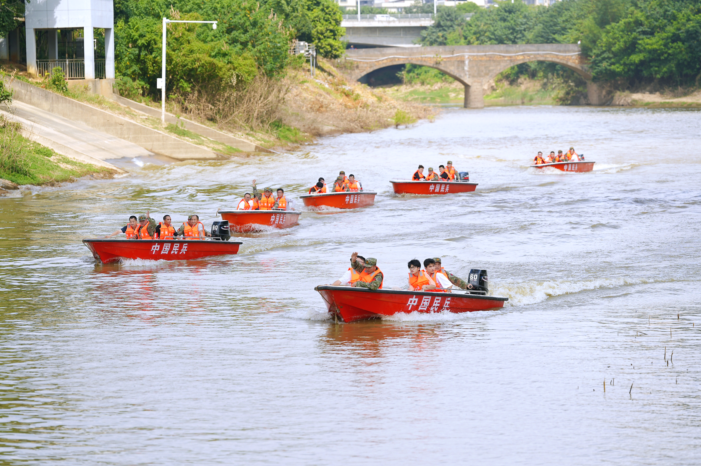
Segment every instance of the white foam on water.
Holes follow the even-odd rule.
[[[616,173],[632,169],[640,165],[632,163],[628,164],[604,164],[596,163],[593,168],[593,172],[604,173],[608,174],[612,173]]]
[[[119,263],[124,266],[147,266],[151,267],[166,264],[174,262],[171,260],[166,260],[160,259],[162,260],[140,259],[126,259],[122,258]]]
[[[482,311],[459,313],[455,313],[443,311],[436,313],[421,313],[417,311],[414,311],[410,313],[403,312],[399,312],[391,316],[383,316],[381,320],[388,322],[454,322],[468,319],[485,318],[500,313],[499,310],[488,310],[486,311]]]

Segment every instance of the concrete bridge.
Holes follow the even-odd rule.
[[[525,44],[521,45],[452,46],[414,48],[410,49],[382,48],[347,50],[345,56],[337,61],[338,68],[349,80],[358,80],[369,73],[388,66],[410,64],[421,65],[435,68],[452,77],[464,85],[465,90],[464,101],[464,108],[484,108],[484,87],[501,72],[512,66],[527,62],[542,61],[557,63],[571,69],[585,79],[587,86],[589,103],[593,105],[602,104],[602,95],[596,84],[592,82],[588,64],[578,45],[562,44]]]

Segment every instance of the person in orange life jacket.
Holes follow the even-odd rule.
[[[565,156],[568,161],[579,161],[580,159],[578,155],[575,151],[573,147],[570,147],[569,151],[567,152]]]
[[[239,203],[237,207],[237,210],[252,210],[254,206],[251,195],[250,193],[245,193],[244,197]]]
[[[286,211],[288,207],[288,203],[286,198],[284,195],[284,191],[282,188],[278,188],[280,189],[277,189],[277,199],[276,197],[275,203],[272,209]]]
[[[260,210],[260,202],[262,198],[262,194],[260,193],[256,193],[252,199],[253,206],[253,210]]]
[[[341,176],[339,176],[334,183],[333,192],[348,192],[349,190],[348,185],[346,184]]]
[[[127,239],[137,239],[136,230],[138,224],[136,216],[129,216],[128,224],[112,233],[104,237],[106,238],[110,238],[122,233],[126,234]]]
[[[426,177],[426,181],[437,181],[439,180],[439,176],[438,174],[434,172],[433,167],[429,167],[428,169],[428,173]]]
[[[449,160],[447,163],[446,170],[450,180],[454,181],[457,180],[458,176],[456,169],[452,166],[452,161]]]
[[[322,177],[321,176],[318,180],[319,183],[320,181],[323,185],[323,192],[321,193],[327,193],[327,186],[324,178]]]
[[[472,289],[472,285],[467,283],[461,279],[450,273],[445,270],[442,266],[441,262],[441,258],[438,257],[434,258],[435,262],[435,268],[434,266],[435,271],[439,272],[446,276],[450,282],[461,289]]]
[[[440,165],[439,167],[440,179],[445,182],[450,180],[450,177],[448,173],[443,165]]]
[[[341,170],[338,177],[344,178],[343,179],[344,183],[348,185],[349,181],[349,178],[345,176],[345,171]]]
[[[175,228],[171,225],[171,215],[165,215],[162,222],[156,227],[155,238],[160,239],[166,240],[170,240],[174,239],[175,232],[176,232]]]
[[[142,240],[151,240],[154,238],[156,227],[156,221],[149,217],[149,213],[147,211],[147,215],[139,215],[139,223],[136,229],[137,233],[138,239]]]
[[[187,222],[182,225],[177,232],[177,236],[182,237],[186,239],[198,239],[203,240],[210,235],[205,229],[203,224],[199,220],[199,215],[190,215]]]
[[[556,157],[556,162],[565,162],[567,161],[564,154],[562,150],[558,150],[558,153]]]
[[[434,292],[449,291],[454,286],[445,275],[437,271],[436,270],[436,261],[432,258],[428,258],[424,260],[424,264],[426,271],[430,276],[434,283],[435,288],[428,290]]]
[[[254,196],[258,202],[258,210],[272,210],[275,203],[275,199],[272,194],[272,190],[270,187],[266,187],[262,195],[258,191],[256,187],[256,180],[254,180],[253,190]],[[254,210],[256,205],[256,202],[254,202]]]
[[[361,183],[354,178],[356,177],[353,174],[349,175],[349,180],[347,185],[349,189],[349,191],[354,192],[363,191],[363,189]]]
[[[338,280],[331,284],[334,286],[351,286],[360,279],[360,275],[363,271],[365,267],[365,257],[361,256],[354,252],[350,260],[352,265],[356,262],[358,268],[349,268],[345,274]]]
[[[533,160],[534,164],[537,165],[545,164],[545,160],[541,151],[539,151],[537,155]]]
[[[326,193],[326,189],[321,181],[316,183],[313,187],[309,189],[308,194],[322,193]]]
[[[436,288],[436,285],[431,277],[426,271],[421,269],[421,263],[416,258],[408,262],[409,274],[409,289],[413,291],[428,291]]]
[[[545,165],[546,164],[548,164],[556,162],[556,158],[555,153],[554,151],[551,151],[549,155],[544,158]]]
[[[364,269],[359,275],[359,280],[351,285],[354,287],[366,288],[372,290],[382,289],[384,277],[382,271],[377,268],[377,259],[368,257],[365,261]],[[354,260],[352,255],[352,267],[355,271],[361,266],[357,258]]]
[[[412,178],[413,181],[418,181],[425,180],[426,178],[423,174],[424,167],[423,165],[419,165],[417,170],[414,174]]]

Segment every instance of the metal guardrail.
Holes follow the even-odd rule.
[[[37,69],[39,76],[49,75],[53,74],[53,69],[57,67],[61,68],[67,80],[78,79],[85,79],[85,66],[84,59],[65,59],[61,60],[37,60]],[[95,60],[95,79],[106,79],[106,70],[105,59]]]
[[[387,17],[377,19],[378,22],[388,21],[388,16],[396,20],[408,20],[429,19],[433,19],[434,15],[432,14],[360,14],[360,21],[376,20],[377,16]],[[358,15],[342,15],[343,21],[358,21],[359,19]],[[472,13],[463,15],[467,19],[471,19]]]

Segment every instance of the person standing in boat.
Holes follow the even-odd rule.
[[[163,220],[156,228],[155,234],[155,238],[165,240],[173,240],[176,232],[175,228],[171,224],[171,215],[164,215]]]
[[[362,256],[357,254],[357,252],[354,252],[351,257],[350,261],[352,266],[340,279],[331,284],[334,286],[351,286],[360,279],[360,275],[363,271],[365,267],[365,263],[366,259]],[[357,266],[355,269],[353,266],[355,261]]]
[[[110,238],[115,236],[121,233],[125,234],[127,239],[137,239],[137,228],[138,224],[136,216],[129,216],[128,224],[112,233],[104,237],[106,238]]]
[[[427,178],[423,175],[424,167],[423,165],[419,165],[417,170],[414,174],[412,178],[413,181],[422,181],[426,179]]]
[[[383,281],[384,279],[382,271],[377,266],[377,260],[374,258],[367,258],[365,262],[365,267],[359,275],[359,280],[351,285],[354,287],[364,288],[374,290],[382,289]],[[356,270],[361,267],[361,265],[356,257],[355,261],[352,254],[352,268]]]
[[[282,188],[278,188],[280,189],[277,189],[277,197],[273,206],[272,209],[286,211],[288,207],[288,202],[284,194],[284,190]]]
[[[472,286],[461,279],[450,273],[445,270],[442,266],[441,262],[441,258],[436,257],[438,258],[434,258],[435,262],[436,262],[435,267],[436,271],[441,273],[446,276],[451,283],[459,288],[464,290],[473,288]]]
[[[425,180],[428,181],[440,181],[439,176],[438,174],[434,172],[433,167],[429,167],[428,169],[428,173]]]
[[[182,225],[177,232],[177,236],[186,239],[190,239],[195,240],[197,239],[204,240],[206,236],[209,236],[203,224],[199,220],[199,215],[190,215],[187,222]]]
[[[456,181],[458,177],[458,174],[456,170],[453,165],[451,160],[450,159],[447,163],[446,171],[449,177],[449,180],[454,181]]]

